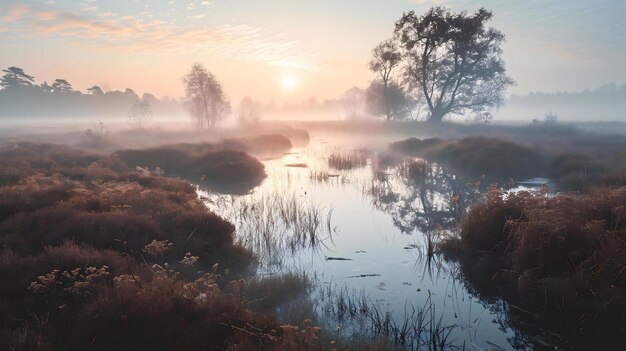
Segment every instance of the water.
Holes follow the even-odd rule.
[[[371,332],[339,307],[337,296],[343,292],[355,299],[365,300],[380,312],[388,312],[396,323],[416,319],[415,310],[425,313],[425,318],[450,332],[445,341],[447,346],[469,349],[530,349],[515,330],[508,326],[502,301],[482,301],[470,292],[459,274],[458,263],[445,260],[442,254],[432,251],[433,243],[451,233],[463,212],[478,196],[479,184],[465,184],[440,166],[428,164],[423,170],[421,161],[414,159],[388,160],[384,154],[369,150],[358,150],[359,146],[385,144],[381,141],[363,141],[350,144],[322,139],[313,139],[307,147],[293,149],[291,153],[263,161],[269,177],[250,194],[238,196],[199,192],[208,207],[237,225],[238,241],[254,251],[260,259],[258,274],[273,274],[289,271],[305,271],[316,283],[310,297],[327,328],[340,327],[350,333]],[[365,152],[369,163],[363,167],[341,171],[328,168],[328,156],[333,153],[348,153]],[[519,184],[519,190],[542,185],[537,182]],[[417,347],[418,342],[408,346]]]

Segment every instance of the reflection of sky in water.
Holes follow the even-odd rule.
[[[301,269],[315,277],[318,283],[318,289],[331,285],[338,289],[345,288],[349,291],[364,291],[371,301],[377,301],[383,309],[392,311],[397,318],[403,319],[405,308],[421,307],[425,304],[430,290],[437,318],[443,315],[443,325],[457,325],[450,338],[455,345],[475,345],[481,349],[498,347],[511,348],[507,339],[514,337],[514,332],[500,324],[502,318],[493,306],[483,304],[468,293],[462,282],[454,278],[457,269],[456,264],[446,262],[437,254],[429,267],[426,252],[426,235],[416,230],[411,234],[404,234],[399,230],[390,214],[377,209],[369,192],[372,186],[372,166],[346,171],[328,170],[327,159],[331,152],[350,152],[351,148],[339,149],[325,140],[313,139],[309,147],[297,149],[281,158],[264,161],[268,177],[252,194],[236,197],[204,193],[208,206],[214,211],[232,221],[237,227],[238,235],[245,235],[242,231],[255,231],[250,225],[244,229],[246,219],[239,215],[242,204],[252,206],[261,199],[268,201],[279,196],[290,199],[294,198],[302,204],[319,208],[322,219],[321,228],[325,226],[325,218],[331,210],[332,240],[326,240],[314,250],[307,248],[298,250],[292,255],[290,249],[277,256],[281,264],[276,264],[276,260],[266,259],[259,269],[259,274],[270,274],[279,270]],[[434,208],[441,209],[447,207],[449,194],[435,193],[430,197]],[[310,174],[317,171],[327,171],[338,176],[322,181],[311,180]],[[406,185],[390,177],[391,187],[401,194],[407,192]],[[306,163],[309,168],[284,166],[284,165]],[[325,257],[339,257],[351,260],[325,260]],[[328,235],[325,229],[320,229],[323,238]],[[353,277],[361,275],[377,275],[381,276]]]

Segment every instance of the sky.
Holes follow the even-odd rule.
[[[482,6],[495,12],[491,25],[507,35],[503,55],[510,74],[518,85],[509,91],[518,95],[533,92],[577,91],[594,88],[607,83],[626,84],[626,0],[510,0],[506,1],[494,0],[310,0],[87,0],[81,1],[59,0],[22,1],[0,0],[0,67],[19,66],[36,78],[37,83],[63,77],[81,91],[94,85],[110,90],[134,89],[137,93],[150,92],[158,96],[180,97],[185,93],[181,78],[195,61],[202,63],[221,81],[233,101],[248,95],[258,100],[295,103],[313,96],[320,100],[337,97],[353,86],[366,86],[375,76],[365,67],[373,47],[380,41],[391,37],[394,23],[407,11],[424,12],[433,6],[446,6],[455,11],[474,11]]]

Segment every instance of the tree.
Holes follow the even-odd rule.
[[[348,118],[362,117],[364,108],[366,103],[366,95],[364,91],[360,88],[355,86],[347,90],[341,100],[341,103],[345,110]]]
[[[368,112],[376,116],[385,115],[387,121],[396,120],[405,120],[411,115],[411,111],[415,108],[415,103],[411,97],[407,95],[403,88],[395,82],[391,82],[386,84],[380,80],[374,80],[370,85],[365,92],[366,102]]]
[[[45,80],[40,86],[41,91],[43,91],[45,93],[50,93],[54,90],[53,89]]]
[[[398,49],[395,40],[387,40],[378,44],[372,51],[372,58],[368,64],[370,70],[379,74],[381,83],[382,81],[384,103],[386,119],[389,122],[392,118],[389,91],[389,85],[391,84],[393,70],[402,62],[402,56]]]
[[[135,93],[133,89],[127,88],[126,88],[123,94],[125,96],[133,101],[135,101],[139,100],[139,96]]]
[[[515,83],[506,73],[504,61],[501,57],[501,46],[505,38],[501,32],[493,28],[486,28],[485,24],[493,17],[493,13],[482,8],[471,16],[464,12],[456,14],[441,7],[435,7],[419,18],[413,11],[404,14],[396,24],[394,33],[398,39],[407,62],[404,67],[404,76],[406,83],[423,97],[430,111],[429,121],[440,122],[447,114],[463,114],[469,111],[479,112],[491,107],[501,106],[507,88]]]
[[[242,126],[252,126],[257,124],[261,118],[259,103],[253,100],[249,97],[245,96],[241,101],[239,105],[239,121]]]
[[[221,85],[212,73],[208,71],[204,66],[198,63],[194,63],[188,74],[183,77],[189,109],[199,128],[214,128],[216,124],[222,121],[231,110],[231,106]]]
[[[69,93],[73,92],[73,89],[71,84],[64,79],[56,79],[51,86],[52,90],[52,92],[57,93]]]
[[[0,86],[5,89],[10,88],[21,86],[32,86],[34,82],[34,77],[26,74],[21,68],[15,67],[13,66],[1,71],[5,73],[0,79]]]
[[[556,124],[558,120],[558,116],[556,113],[548,112],[550,113],[546,113],[544,117],[544,123],[549,124]]]
[[[87,89],[87,91],[93,95],[98,96],[104,95],[104,93],[102,89],[98,86],[94,85],[93,87]]]
[[[487,125],[488,124],[493,120],[493,115],[491,112],[487,111],[481,111],[467,118],[466,121],[470,123],[481,124]]]
[[[151,106],[149,102],[145,100],[137,100],[133,105],[128,115],[129,119],[134,121],[138,124],[140,128],[143,128],[143,124],[148,121],[152,118],[152,111]]]

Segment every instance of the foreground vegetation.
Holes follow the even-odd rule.
[[[484,202],[472,206],[461,225],[460,235],[443,243],[442,247],[448,252],[455,252],[461,260],[464,278],[472,288],[485,299],[499,297],[508,300],[514,315],[518,315],[524,322],[516,321],[522,325],[538,325],[547,330],[558,330],[557,337],[566,336],[574,349],[591,349],[603,344],[608,349],[624,349],[626,318],[626,211],[626,187],[612,188],[597,188],[584,195],[562,194],[550,197],[544,194],[523,192],[508,195],[494,186],[489,191]]]
[[[282,327],[270,313],[253,312],[245,300],[246,277],[255,260],[252,254],[233,242],[233,226],[207,210],[198,199],[194,187],[182,180],[163,177],[159,172],[133,169],[116,156],[93,155],[58,145],[19,143],[0,147],[0,280],[0,348],[9,350],[74,349],[106,350],[111,349],[308,349],[317,332],[310,324],[304,327],[305,333],[292,326]],[[293,283],[299,289],[304,285]]]

